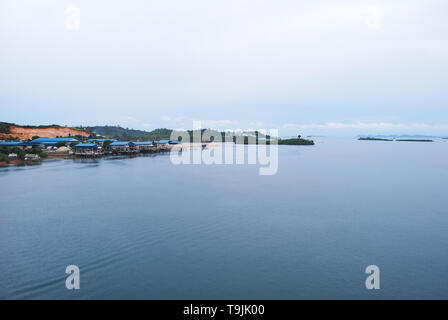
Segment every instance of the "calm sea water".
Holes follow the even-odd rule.
[[[168,155],[131,158],[106,158],[99,160],[47,160],[40,165],[0,168],[0,298],[17,299],[74,299],[78,298],[171,299],[203,299],[402,298],[448,298],[448,140],[430,143],[358,141],[351,139],[316,139],[316,146],[279,146],[279,172],[273,176],[259,176],[257,165],[172,165]],[[81,290],[68,291],[65,287],[65,267],[71,264],[79,265],[81,272]],[[381,290],[365,289],[365,268],[373,263],[381,269]]]

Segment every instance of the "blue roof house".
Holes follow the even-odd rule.
[[[93,143],[82,143],[75,145],[74,148],[77,149],[97,149],[99,146],[97,144]]]
[[[33,140],[32,141],[32,142],[37,143],[42,143],[47,142],[45,143],[54,142],[54,143],[61,142],[79,142],[78,140],[73,138],[67,137],[63,138],[37,138]]]
[[[94,143],[81,143],[74,146],[74,152],[76,156],[81,156],[94,157],[102,155],[103,153],[102,149],[99,149],[99,145]]]
[[[124,141],[117,141],[113,142],[108,146],[112,151],[114,153],[124,154],[137,153],[139,152],[139,148],[137,146],[134,142]]]
[[[113,147],[126,147],[135,146],[135,143],[134,142],[124,141],[116,141],[114,142],[113,142],[108,146]]]
[[[102,146],[105,144],[103,143],[110,142],[114,142],[118,141],[116,139],[102,138],[91,138],[93,139],[88,139],[87,142],[92,143],[96,143],[101,145]]]
[[[140,146],[149,146],[149,145],[153,146],[156,144],[152,141],[144,141],[142,142],[134,142],[135,145]]]
[[[152,141],[144,141],[140,142],[135,142],[135,144],[139,149],[142,152],[152,152],[156,150],[157,149],[157,145]]]
[[[170,144],[179,144],[179,142],[178,141],[170,140],[160,140],[154,143],[161,145]]]
[[[0,146],[11,147],[15,147],[24,146],[25,143],[23,142],[7,141],[5,142],[0,142]]]
[[[103,142],[103,143],[107,141],[109,141],[113,142],[117,141],[116,139],[102,138],[93,138],[86,140],[89,142]]]

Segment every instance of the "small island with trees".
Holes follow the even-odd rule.
[[[278,139],[278,141],[277,141],[279,145],[314,145],[314,141],[309,139],[303,139],[299,134],[297,138],[283,139]]]
[[[264,144],[268,145],[271,144],[271,141],[275,141],[278,145],[314,145],[314,140],[304,139],[300,136],[302,135],[298,135],[297,138],[289,138],[285,139],[279,138],[272,138],[269,136],[263,136],[259,138],[259,134],[260,133],[256,132],[256,137],[252,137],[244,136],[244,142],[240,141],[237,140],[239,139],[234,138],[234,142],[236,143],[251,144]]]

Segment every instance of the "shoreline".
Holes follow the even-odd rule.
[[[44,158],[42,158],[36,161],[27,161],[18,159],[10,160],[9,162],[5,161],[0,161],[0,168],[12,166],[18,166],[33,165],[40,164],[46,161],[51,160],[74,160],[78,159],[85,160],[87,159],[96,160],[103,158],[120,156],[121,157],[132,158],[144,155],[151,154],[165,154],[170,151],[159,151],[161,152],[149,153],[127,154],[111,154],[103,155],[99,157],[81,157],[74,155],[65,154],[51,155],[51,154]]]

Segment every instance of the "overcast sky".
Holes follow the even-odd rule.
[[[278,128],[281,135],[341,135],[402,133],[448,135],[448,0],[395,0],[391,1],[335,0],[304,1],[296,0],[166,0],[162,1],[142,0],[0,0],[0,120],[22,124],[99,125],[105,124],[150,130],[160,127],[177,128],[192,128],[192,120],[202,120],[204,126],[222,129],[240,129]]]

